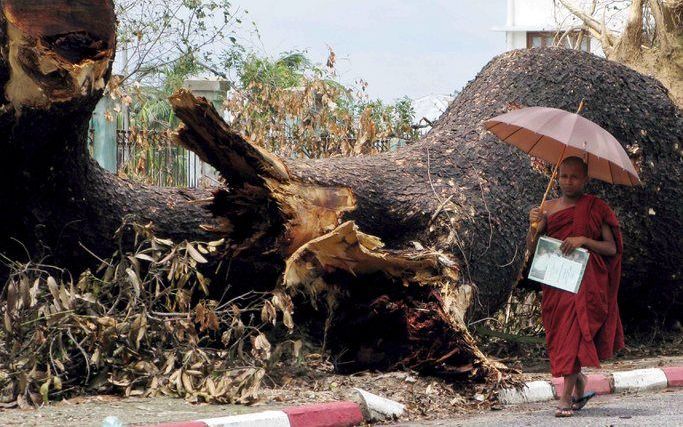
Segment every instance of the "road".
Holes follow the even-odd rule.
[[[393,426],[411,427],[424,426],[539,426],[661,426],[683,426],[683,389],[679,388],[649,393],[599,396],[591,400],[587,407],[570,418],[554,418],[554,402],[550,402],[511,406],[499,411],[492,411],[482,414],[457,417],[451,419],[411,423],[398,423]]]

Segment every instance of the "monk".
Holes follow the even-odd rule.
[[[544,234],[563,241],[560,248],[564,255],[572,253],[576,248],[583,247],[589,251],[590,257],[579,290],[576,294],[545,285],[542,286],[542,318],[552,373],[554,377],[564,377],[564,386],[555,415],[559,417],[572,416],[574,410],[580,410],[595,393],[585,393],[587,378],[581,371],[583,366],[599,367],[601,360],[607,359],[624,346],[623,331],[617,304],[617,297],[621,273],[622,241],[617,218],[605,202],[595,196],[584,194],[584,188],[588,180],[588,167],[580,157],[569,157],[564,159],[559,168],[560,198],[547,202],[542,212],[540,208],[532,208],[529,215],[531,224],[537,223],[538,231],[530,227],[527,239],[528,248],[533,248],[537,236]]]

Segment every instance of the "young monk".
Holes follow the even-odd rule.
[[[584,188],[589,179],[587,166],[580,157],[568,157],[561,164],[559,170],[559,183],[562,196],[546,203],[542,212],[539,207],[531,209],[529,217],[531,223],[538,223],[538,232],[530,227],[526,243],[531,249],[535,244],[535,237],[544,234],[563,241],[560,249],[566,256],[580,246],[591,252],[578,294],[542,285],[542,318],[553,377],[564,377],[564,386],[555,415],[559,417],[573,416],[573,411],[580,410],[595,393],[585,393],[587,378],[581,371],[582,366],[599,367],[599,362],[609,358],[624,345],[623,331],[617,304],[617,297],[621,272],[622,241],[616,216],[606,203],[595,196],[584,194]]]

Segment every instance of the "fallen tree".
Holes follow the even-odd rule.
[[[317,160],[280,159],[234,134],[207,102],[180,91],[171,100],[184,125],[178,132],[178,140],[220,171],[227,183],[213,195],[194,190],[141,187],[106,173],[89,158],[85,144],[89,117],[108,80],[114,48],[114,17],[110,1],[71,2],[3,0],[0,21],[0,143],[3,147],[2,188],[1,248],[9,257],[32,256],[77,271],[112,253],[120,243],[112,237],[124,217],[132,216],[142,223],[153,222],[156,235],[180,241],[225,239],[225,246],[216,252],[213,291],[217,296],[282,286],[295,295],[297,321],[332,352],[340,370],[406,367],[453,377],[482,378],[495,372],[467,332],[466,318],[485,316],[502,306],[524,266],[523,243],[528,209],[540,199],[547,177],[526,156],[484,132],[482,121],[518,105],[542,105],[572,110],[585,98],[584,115],[606,128],[626,145],[640,169],[644,188],[616,188],[594,183],[593,189],[613,205],[622,221],[627,249],[625,254],[623,304],[626,313],[650,314],[680,303],[681,203],[681,146],[683,119],[660,83],[619,65],[584,53],[560,49],[538,49],[510,52],[493,59],[457,98],[426,137],[405,149],[383,155]],[[311,310],[304,301],[312,301],[320,310]],[[643,311],[643,303],[659,304]]]

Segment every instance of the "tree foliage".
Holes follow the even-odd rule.
[[[229,80],[233,89],[225,104],[232,119],[232,125],[255,143],[284,155],[299,157],[322,157],[374,153],[387,150],[396,145],[417,138],[417,132],[411,127],[413,112],[410,100],[405,98],[388,105],[379,100],[370,100],[365,93],[366,84],[361,80],[358,88],[353,88],[340,82],[334,71],[335,56],[332,50],[325,66],[316,65],[304,52],[286,52],[274,59],[244,48],[234,35],[243,12],[233,9],[228,1],[200,0],[141,3],[128,0],[119,0],[116,5],[120,21],[118,38],[120,75],[111,86],[111,94],[128,108],[131,127],[160,130],[172,129],[178,124],[166,99],[189,78],[208,75]]]
[[[115,0],[118,19],[118,34],[117,71],[123,75],[123,79],[155,84],[159,84],[169,68],[174,68],[178,62],[190,60],[219,75],[220,57],[215,54],[217,46],[226,46],[236,42],[234,30],[241,21],[242,12],[234,9],[228,0],[152,0],[141,2],[134,0]]]
[[[231,125],[255,143],[287,157],[326,157],[338,155],[369,154],[389,150],[393,140],[395,144],[416,139],[417,133],[411,126],[414,114],[410,100],[405,98],[388,105],[379,100],[370,100],[365,93],[365,86],[355,89],[339,82],[334,71],[334,54],[332,50],[325,67],[314,65],[303,52],[288,52],[275,59],[271,59],[249,53],[233,58],[239,77],[238,83],[226,99],[225,106],[229,112]]]

